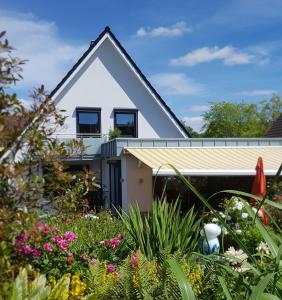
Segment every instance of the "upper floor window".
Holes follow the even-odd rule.
[[[80,137],[100,137],[101,135],[101,109],[97,108],[80,108],[80,107],[76,109],[77,131],[77,136]]]
[[[121,136],[124,137],[132,137],[136,138],[138,137],[137,116],[138,111],[134,109],[115,109],[114,112],[114,127],[119,129],[121,132]]]

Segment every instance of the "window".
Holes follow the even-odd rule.
[[[101,131],[101,109],[93,108],[77,108],[76,110],[77,126],[77,136],[80,137],[100,137]]]
[[[137,115],[138,111],[136,110],[124,110],[116,109],[114,112],[114,127],[119,129],[121,132],[121,136],[126,137],[132,137],[136,138],[138,136],[137,119]]]

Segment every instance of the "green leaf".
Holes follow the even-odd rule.
[[[222,276],[218,276],[218,279],[225,294],[227,300],[232,300],[232,297],[230,293],[225,280]]]
[[[70,278],[63,276],[57,283],[53,289],[52,290],[48,298],[48,300],[57,300],[64,299],[64,295],[67,291],[68,292],[70,282]]]
[[[276,296],[272,294],[267,293],[263,293],[259,299],[262,300],[282,300]]]
[[[260,280],[258,284],[254,287],[252,293],[249,298],[248,300],[261,300],[261,297],[265,289],[269,283],[271,279],[272,279],[274,274],[273,273],[269,273],[271,274],[268,274]]]
[[[249,204],[246,201],[242,200],[244,204],[244,206],[250,216],[255,220],[255,224],[256,226],[259,230],[264,239],[268,246],[271,253],[272,253],[273,257],[277,257],[278,253],[278,247],[276,243],[274,241],[271,236],[267,231],[265,227],[258,218],[255,218],[255,215]]]
[[[26,269],[21,269],[13,285],[13,288],[11,300],[22,300],[27,299],[28,295],[28,284],[27,273]]]
[[[181,292],[182,298],[184,300],[196,300],[196,298],[191,286],[186,277],[183,271],[175,259],[170,259],[168,262],[170,266],[172,269],[173,273],[175,276]]]

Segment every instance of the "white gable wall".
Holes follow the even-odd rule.
[[[64,109],[67,117],[63,133],[76,134],[76,115],[75,111],[76,107],[96,107],[101,108],[101,130],[102,134],[108,134],[109,129],[113,129],[114,125],[114,108],[131,109],[138,109],[138,138],[181,138],[183,135],[172,119],[167,114],[142,83],[135,73],[133,72],[109,39],[107,37],[94,53],[89,57],[87,61],[82,63],[82,66],[59,92],[54,99],[59,109]]]

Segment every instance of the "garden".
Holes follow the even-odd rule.
[[[222,197],[221,207],[214,209],[210,204],[213,195],[208,198],[203,197],[191,183],[175,169],[176,175],[184,187],[192,192],[202,204],[203,210],[192,208],[182,211],[181,200],[167,201],[165,196],[160,199],[154,199],[149,213],[143,216],[137,206],[132,206],[128,212],[116,209],[114,216],[110,210],[90,211],[86,200],[87,194],[101,188],[94,175],[86,170],[75,175],[69,173],[61,159],[84,152],[84,146],[77,141],[60,142],[53,137],[53,133],[64,123],[64,119],[41,87],[32,94],[33,104],[27,109],[9,88],[21,78],[20,72],[24,62],[10,56],[12,49],[2,32],[0,45],[2,56],[0,62],[0,161],[0,299],[191,299],[282,299],[282,237],[281,233],[282,207],[280,174],[282,167],[271,181],[264,197],[252,195],[244,192],[229,190],[218,192]]]

